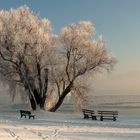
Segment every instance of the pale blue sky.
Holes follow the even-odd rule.
[[[97,89],[102,88],[100,89],[105,89],[110,90],[108,89],[131,90],[136,90],[140,91],[140,61],[139,63],[140,57],[140,25],[140,0],[0,0],[0,9],[5,9],[16,8],[22,5],[26,5],[32,10],[37,13],[42,17],[48,18],[52,23],[54,30],[57,34],[61,28],[73,22],[76,22],[84,20],[88,20],[92,21],[96,29],[97,36],[98,35],[102,34],[106,41],[108,45],[108,49],[115,55],[118,60],[118,64],[116,66],[114,71],[111,75],[103,76],[99,77],[95,84]]]

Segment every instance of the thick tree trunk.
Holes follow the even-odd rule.
[[[70,91],[71,91],[72,83],[70,83],[67,87],[62,93],[59,98],[57,102],[53,107],[48,110],[51,112],[55,112],[62,104],[65,98]]]
[[[30,95],[29,95],[29,100],[30,100],[31,108],[32,108],[32,110],[36,110],[38,105],[41,109],[44,109],[44,104],[45,104],[46,96],[41,97],[41,94],[36,89],[34,89],[32,94],[30,93]],[[33,95],[32,95],[33,94]]]
[[[29,98],[32,110],[36,110],[37,106],[37,105],[41,108],[39,109],[44,109],[44,108],[46,97],[41,98],[39,95],[37,96],[34,95],[35,99],[34,100],[33,96],[30,96]]]
[[[39,106],[40,103],[40,97],[38,92],[35,88],[33,91],[33,92],[36,102]]]
[[[40,108],[43,109],[44,109],[45,101],[47,97],[46,92],[47,94],[48,84],[48,69],[46,69],[48,68],[44,69],[44,74],[45,72],[44,78],[45,76],[44,80],[45,78],[44,83],[44,84],[41,96],[40,101]]]
[[[29,98],[32,110],[36,110],[36,103],[32,95],[29,97]]]
[[[46,98],[46,96],[45,96],[41,98],[40,101],[40,108],[43,109],[44,109],[45,102]]]

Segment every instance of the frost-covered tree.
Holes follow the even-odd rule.
[[[73,24],[67,27],[63,28],[59,36],[59,45],[58,43],[59,55],[55,58],[56,65],[52,65],[51,74],[52,81],[54,81],[54,88],[56,99],[52,107],[48,110],[53,111],[55,111],[60,107],[63,102],[64,98],[69,94],[74,95],[77,99],[75,100],[76,102],[81,104],[86,103],[87,95],[87,91],[88,87],[87,87],[86,83],[88,79],[93,73],[98,71],[102,71],[102,69],[106,69],[107,71],[111,70],[115,60],[109,52],[107,51],[105,42],[101,39],[97,39],[93,38],[95,33],[95,29],[92,24],[92,23],[87,21],[87,22],[83,21],[85,22],[81,22],[78,24]]]
[[[108,53],[105,42],[101,39],[95,39],[94,34],[95,34],[95,30],[91,22],[81,22],[78,24],[73,24],[67,27],[63,28],[58,36],[53,36],[50,22],[46,19],[42,19],[31,11],[25,6],[24,6],[17,9],[13,9],[9,11],[0,11],[0,79],[3,84],[9,87],[9,91],[13,98],[18,94],[20,94],[22,98],[26,98],[30,103],[33,110],[36,110],[37,106],[40,106],[40,108],[44,108],[44,107],[50,111],[56,111],[60,107],[64,100],[67,95],[73,95],[74,99],[80,106],[87,103],[87,93],[88,85],[86,85],[88,78],[94,73],[103,69],[110,71],[115,61],[111,54]]]
[[[10,94],[14,97],[17,93],[21,93],[21,97],[28,97],[31,104],[31,109],[35,110],[38,104],[43,109],[47,93],[48,79],[48,70],[46,66],[48,61],[43,61],[44,54],[46,59],[46,57],[49,52],[51,45],[52,47],[53,39],[51,33],[51,29],[50,22],[46,19],[42,19],[36,15],[25,6],[16,9],[12,9],[9,11],[0,11],[0,77],[1,81],[4,85],[8,85],[10,92]]]

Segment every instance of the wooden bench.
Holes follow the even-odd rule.
[[[116,119],[118,116],[118,112],[116,111],[98,111],[98,116],[100,117],[100,121],[101,121],[105,120],[103,119],[110,120],[116,121]]]
[[[31,118],[35,119],[35,115],[31,114],[31,112],[29,111],[24,110],[20,110],[20,113],[21,119],[24,115],[25,119],[27,115],[29,118],[30,119]]]
[[[94,110],[82,109],[83,115],[84,115],[84,119],[87,119],[92,118],[92,120],[97,120],[97,118],[95,114],[95,111]]]

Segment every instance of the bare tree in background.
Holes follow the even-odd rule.
[[[17,9],[8,11],[0,11],[0,78],[4,85],[8,85],[13,98],[16,94],[16,92],[21,92],[23,97],[28,97],[31,104],[32,109],[35,110],[38,104],[43,109],[47,93],[48,79],[48,69],[45,67],[46,63],[44,64],[43,58],[49,51],[50,46],[52,46],[51,28],[50,23],[47,19],[41,19],[37,16],[25,6],[24,6]]]
[[[25,6],[24,6],[17,9],[8,11],[0,11],[0,77],[1,81],[4,85],[8,85],[10,93],[13,97],[20,93],[21,97],[25,97],[29,99],[32,109],[36,110],[37,106],[48,109],[50,111],[56,111],[62,104],[64,100],[67,95],[72,95],[80,106],[88,102],[87,96],[87,92],[88,86],[86,83],[89,77],[94,73],[103,69],[110,71],[115,61],[113,57],[108,52],[106,48],[105,42],[101,39],[94,39],[95,30],[91,22],[81,22],[78,24],[73,24],[67,27],[63,28],[58,36],[54,36],[51,29],[50,22],[46,19],[42,19],[36,15]]]

